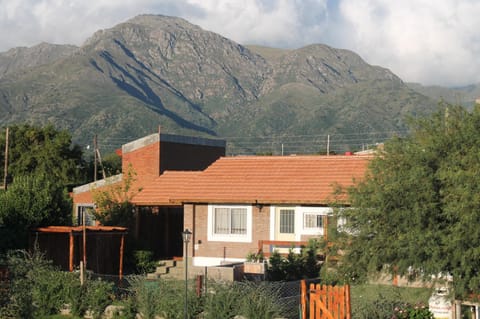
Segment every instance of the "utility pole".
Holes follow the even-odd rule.
[[[330,154],[330,136],[328,133],[327,138],[327,154],[325,155],[329,156]]]
[[[94,181],[97,181],[97,136],[95,133],[93,144],[94,142]]]
[[[5,148],[4,167],[4,177],[3,186],[4,190],[7,190],[7,186],[8,168],[8,159],[9,141],[9,129],[7,126],[6,131],[6,139]]]
[[[102,175],[103,179],[106,179],[106,175],[102,160],[100,152],[98,148],[97,148],[95,152],[96,152],[98,161],[100,165],[100,167],[102,171]]]

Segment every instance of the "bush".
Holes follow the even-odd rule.
[[[280,299],[280,295],[277,289],[270,283],[234,282],[229,284],[223,283],[213,283],[210,290],[205,297],[204,319],[233,318],[238,315],[248,318],[268,319],[273,318],[280,317],[285,314],[285,309],[284,305]]]
[[[269,262],[267,270],[267,279],[273,281],[283,281],[281,280],[291,281],[308,278],[315,278],[319,276],[321,265],[317,257],[317,253],[320,247],[320,243],[317,240],[313,239],[309,241],[307,246],[301,248],[300,255],[294,252],[293,248],[290,249],[286,258],[282,257],[276,249],[269,258]]]
[[[95,318],[99,318],[106,306],[110,302],[113,290],[113,284],[97,280],[88,280],[84,286],[80,285],[78,274],[63,272],[54,267],[50,261],[45,260],[43,255],[36,249],[31,253],[24,251],[16,251],[8,253],[7,262],[10,273],[10,286],[8,292],[8,301],[0,306],[0,318],[19,318],[26,319],[40,318],[51,315],[58,314],[60,310],[65,304],[69,304],[73,315],[83,316],[86,310],[90,310]]]
[[[354,313],[356,318],[363,319],[382,319],[386,318],[395,319],[433,319],[433,314],[429,311],[428,307],[422,304],[417,304],[413,305],[402,301],[400,294],[388,295],[378,294],[378,297],[372,302],[363,303],[352,309],[352,313]]]
[[[156,281],[146,281],[144,277],[136,276],[130,276],[128,280],[133,299],[137,306],[136,310],[142,314],[144,319],[154,318],[156,314],[167,319],[183,318],[184,308],[184,281],[163,279]],[[188,289],[188,310],[189,318],[195,318],[199,313],[203,311],[203,299],[196,296],[194,289]],[[194,287],[190,283],[189,288]]]
[[[204,319],[229,318],[233,318],[234,316],[239,314],[239,301],[242,300],[243,294],[239,289],[235,289],[236,287],[234,283],[229,284],[225,284],[212,284],[205,298]]]
[[[64,277],[61,271],[56,270],[50,262],[44,259],[41,253],[36,248],[32,254],[22,250],[9,252],[7,256],[7,266],[10,272],[10,285],[8,291],[8,297],[5,304],[1,304],[0,315],[1,318],[19,318],[28,319],[57,313],[64,302],[63,295]]]
[[[137,276],[130,276],[128,280],[134,301],[136,305],[136,311],[142,314],[143,319],[153,319],[158,312],[157,302],[158,302],[161,296],[160,292],[160,288],[156,282],[149,282],[145,281],[143,277]]]
[[[86,281],[85,285],[82,288],[84,296],[84,299],[87,305],[86,307],[90,312],[94,319],[100,319],[106,307],[110,304],[113,299],[113,283],[107,282],[99,279],[93,280],[91,279]]]
[[[136,272],[141,274],[150,273],[154,271],[156,266],[156,262],[154,259],[154,254],[152,251],[146,250],[137,250],[133,252],[134,256]]]
[[[390,318],[395,319],[434,319],[433,314],[429,311],[428,307],[423,304],[412,305],[406,304],[401,307],[396,308],[395,307],[393,316]]]
[[[266,283],[251,283],[246,282],[237,284],[239,291],[242,295],[240,308],[238,313],[247,318],[269,319],[273,318],[284,317],[286,310],[285,305],[281,300],[279,291],[272,284]]]

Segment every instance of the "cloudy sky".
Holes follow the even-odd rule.
[[[0,52],[19,46],[31,46],[43,41],[52,43],[80,45],[97,30],[111,27],[136,15],[146,13],[179,16],[208,30],[213,31],[242,44],[257,44],[286,48],[296,48],[313,43],[323,43],[338,48],[349,49],[361,55],[368,63],[387,67],[406,81],[432,85],[460,86],[480,82],[480,1],[476,0],[173,0],[0,0]]]

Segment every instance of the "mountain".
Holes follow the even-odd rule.
[[[12,73],[26,69],[32,68],[37,66],[51,63],[63,57],[71,55],[74,51],[78,49],[76,46],[68,45],[57,45],[45,43],[40,44],[30,48],[22,47],[15,48],[3,53],[0,53],[0,78]]]
[[[408,86],[414,90],[422,94],[430,97],[438,101],[443,101],[454,104],[463,105],[468,108],[470,108],[474,105],[476,100],[480,97],[480,84],[472,85],[461,87],[450,88],[437,86],[424,86],[418,83],[407,83]]]
[[[324,148],[326,134],[345,138],[335,140],[338,150],[358,148],[369,139],[357,140],[351,137],[363,133],[375,133],[375,139],[386,138],[390,132],[405,130],[404,119],[406,115],[416,116],[428,113],[437,108],[435,100],[410,88],[399,78],[387,69],[367,64],[355,53],[318,44],[290,50],[241,45],[215,33],[204,30],[180,18],[152,15],[141,15],[108,29],[97,31],[80,47],[44,44],[31,48],[16,48],[0,54],[0,125],[26,122],[39,124],[54,123],[57,127],[69,129],[78,143],[89,144],[95,133],[109,151],[129,139],[149,134],[161,128],[165,132],[205,136],[231,137],[229,147],[237,152],[268,152],[258,147],[263,143],[287,143],[293,137],[313,138],[312,142],[299,152],[317,152]],[[251,139],[242,141],[243,136]]]

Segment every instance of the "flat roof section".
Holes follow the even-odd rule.
[[[198,145],[216,147],[226,147],[226,141],[221,139],[213,139],[197,137],[171,134],[161,133],[155,133],[144,137],[125,144],[122,147],[122,153],[126,153],[134,151],[138,149],[157,142],[167,142],[183,144]]]

